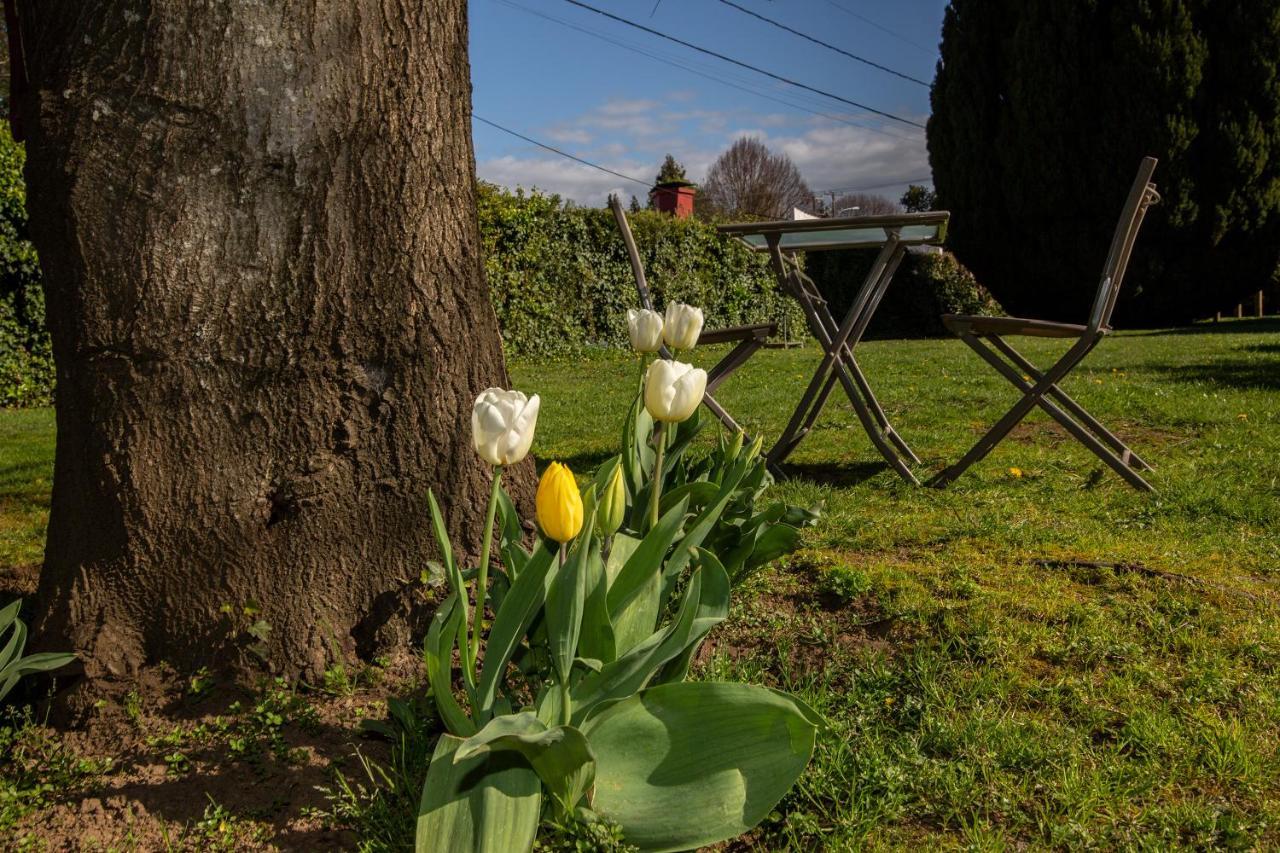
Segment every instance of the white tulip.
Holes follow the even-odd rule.
[[[673,349],[687,350],[695,347],[703,327],[704,317],[702,310],[682,303],[675,302],[667,304],[663,334],[666,344]]]
[[[647,309],[628,309],[627,314],[628,329],[632,348],[637,352],[646,353],[659,351],[663,338],[663,317],[658,312]]]
[[[511,465],[519,462],[527,455],[533,440],[541,400],[537,394],[529,397],[518,391],[489,388],[479,395],[474,404],[472,417],[473,444],[479,456],[492,465]]]
[[[646,409],[655,420],[667,423],[680,422],[689,418],[703,400],[707,379],[707,372],[684,363],[657,358],[650,365],[645,378],[644,401]]]

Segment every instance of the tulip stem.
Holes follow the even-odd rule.
[[[663,476],[665,448],[665,423],[660,421],[656,425],[653,441],[655,448],[655,460],[651,484],[650,509],[650,530],[657,526],[659,519],[659,513]]]
[[[569,725],[572,717],[572,706],[568,673],[560,680],[559,688],[561,701],[560,716],[562,725]],[[559,568],[562,572],[567,560],[568,543],[561,543],[558,555]]]
[[[490,498],[488,504],[477,580],[475,614],[469,659],[473,668],[479,652],[481,632],[487,598],[488,577],[491,543],[501,480],[502,466],[494,466]]]

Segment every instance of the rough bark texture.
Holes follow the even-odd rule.
[[[475,207],[465,0],[24,0],[19,9],[30,88],[24,98],[32,233],[41,255],[58,376],[56,468],[46,558],[37,602],[40,645],[77,650],[90,677],[123,676],[158,658],[184,667],[218,663],[233,628],[219,610],[254,602],[270,625],[269,658],[283,672],[316,677],[336,652],[405,640],[403,595],[434,550],[427,522],[427,488],[443,497],[455,532],[474,551],[490,477],[470,448],[469,405],[481,388],[506,382],[500,339],[481,273]],[[533,473],[526,466],[510,479],[527,487]]]

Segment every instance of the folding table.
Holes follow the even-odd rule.
[[[768,453],[768,462],[777,467],[809,433],[837,382],[841,384],[869,438],[893,469],[909,483],[920,484],[906,463],[919,464],[919,459],[888,421],[853,353],[887,290],[908,246],[942,244],[950,215],[948,211],[931,212],[789,221],[769,221],[719,226],[719,232],[739,240],[755,251],[768,252],[781,289],[799,301],[811,332],[825,353],[784,432]],[[843,320],[838,325],[821,293],[793,257],[795,253],[840,249],[876,249],[880,250]]]

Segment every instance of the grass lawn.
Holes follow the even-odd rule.
[[[795,476],[775,487],[791,503],[824,505],[823,517],[791,559],[758,575],[737,594],[731,619],[713,634],[699,676],[761,681],[798,693],[828,720],[814,761],[775,815],[743,845],[801,850],[907,847],[1280,847],[1280,322],[1240,321],[1171,332],[1121,334],[1104,342],[1067,383],[1066,389],[1154,465],[1155,497],[1133,491],[1038,411],[990,456],[946,491],[909,487],[882,465],[839,394],[792,459]],[[1016,392],[957,341],[873,341],[859,349],[859,359],[894,424],[932,471],[957,458],[1016,398]],[[542,463],[558,458],[583,474],[616,450],[620,416],[635,380],[635,360],[611,353],[557,364],[513,364],[515,386],[544,396],[536,451]],[[0,413],[0,568],[38,563],[51,472],[53,418],[47,411]],[[717,396],[751,431],[779,434],[819,356],[811,347],[762,353],[730,380]],[[1044,362],[1061,346],[1028,340],[1023,352]],[[709,366],[721,353],[710,350],[694,357]]]

